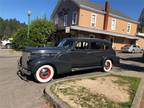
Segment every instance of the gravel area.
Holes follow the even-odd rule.
[[[107,75],[109,76],[91,77],[78,79],[74,79],[62,81],[55,83],[51,86],[50,91],[54,94],[59,98],[71,108],[96,108],[94,107],[101,108],[123,108],[125,105],[125,108],[130,108],[128,107],[132,104],[131,101],[133,100],[134,96],[134,94],[132,93],[136,92],[137,87],[139,83],[140,79],[128,77],[123,77],[111,75]]]

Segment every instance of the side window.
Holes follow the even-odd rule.
[[[105,44],[104,46],[104,50],[107,50],[111,47],[109,45]]]
[[[91,45],[91,49],[100,50],[105,50],[109,49],[109,46],[106,44],[98,42],[92,42]]]
[[[91,49],[104,50],[104,45],[102,43],[96,42],[91,42]]]
[[[73,41],[68,40],[64,43],[63,47],[66,48],[71,48],[73,44]]]
[[[88,42],[80,41],[78,43],[77,41],[75,48],[78,49],[88,49],[89,47],[89,43]]]

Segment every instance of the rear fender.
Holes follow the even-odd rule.
[[[113,64],[113,58],[110,56],[107,57],[103,57],[102,64],[102,68],[104,65],[106,60],[108,60],[108,59],[112,61]]]
[[[102,66],[104,66],[105,61],[109,59],[110,60],[111,60],[113,65],[118,66],[119,66],[120,62],[120,58],[116,56],[110,56],[106,57],[103,57]]]

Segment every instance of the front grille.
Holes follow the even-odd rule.
[[[22,57],[22,67],[27,68],[28,66],[27,65],[27,61],[28,61],[30,57],[30,53],[28,52],[23,52]]]

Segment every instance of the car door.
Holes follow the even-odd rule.
[[[74,46],[73,51],[72,49],[69,53],[69,59],[72,65],[72,68],[85,67],[87,67],[89,63],[89,59],[87,54],[89,53],[87,53],[89,49],[89,42],[87,41],[77,41]]]
[[[91,46],[89,52],[88,51],[87,55],[89,58],[90,63],[88,64],[91,66],[101,66],[102,64],[102,62],[105,50],[104,49],[104,44],[102,42],[94,41],[95,42],[91,42]]]

